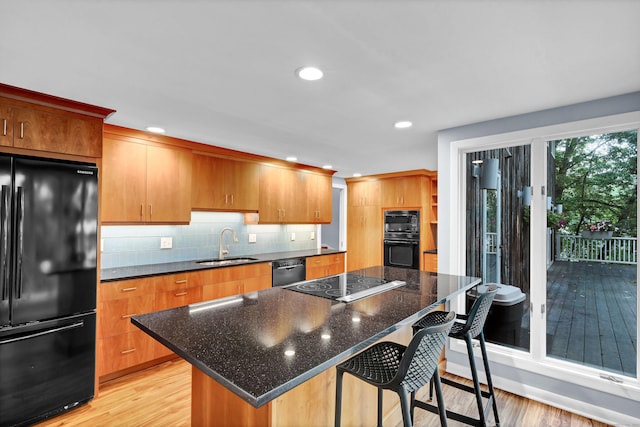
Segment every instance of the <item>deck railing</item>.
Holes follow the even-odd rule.
[[[556,233],[555,250],[556,260],[569,261],[597,261],[609,263],[628,264],[637,264],[637,238],[633,237],[623,237],[596,239],[573,235],[564,235]]]

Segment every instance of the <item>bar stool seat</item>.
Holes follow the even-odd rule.
[[[449,332],[455,320],[455,312],[450,312],[439,321],[422,329],[415,334],[408,346],[388,341],[375,344],[367,349],[337,366],[336,387],[335,427],[340,427],[341,419],[342,382],[344,373],[348,373],[378,388],[378,406],[377,419],[378,427],[382,427],[382,397],[383,389],[393,390],[399,395],[403,417],[403,423],[405,427],[412,427],[412,419],[410,410],[415,392],[426,384],[433,378],[437,396],[441,426],[447,426],[445,408],[440,386],[440,379],[438,371],[438,360]],[[411,392],[411,401],[408,399]]]
[[[495,423],[497,427],[500,425],[495,395],[486,350],[483,328],[494,298],[498,290],[497,286],[493,285],[488,287],[485,293],[481,294],[472,306],[468,314],[455,316],[457,320],[452,326],[449,337],[463,339],[466,343],[469,362],[473,383],[473,388],[443,377],[440,382],[471,393],[475,395],[479,415],[478,419],[450,411],[446,411],[447,417],[466,424],[478,426],[486,426],[488,413],[493,409]],[[480,346],[487,382],[488,392],[481,389],[473,351],[472,339],[478,339]],[[414,333],[441,322],[443,312],[435,311],[426,315],[412,326]],[[425,402],[414,400],[413,405],[422,409],[437,413],[438,408]],[[489,399],[483,406],[483,398]]]

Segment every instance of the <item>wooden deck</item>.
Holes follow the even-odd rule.
[[[635,265],[606,264],[595,262],[581,262],[555,261],[547,272],[547,355],[601,368],[607,371],[634,376],[636,372],[637,333],[637,289]],[[523,319],[523,327],[528,320]],[[527,337],[528,333],[523,333],[522,337]]]

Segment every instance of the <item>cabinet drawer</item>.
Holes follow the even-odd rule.
[[[154,310],[162,310],[170,308],[182,306],[202,301],[202,287],[190,288],[174,289],[169,291],[156,293],[155,304]]]
[[[131,280],[110,282],[100,284],[100,301],[104,301],[118,299],[135,297],[148,294],[153,294],[155,290],[154,284],[152,279],[135,279]]]
[[[141,331],[137,331],[106,338],[98,339],[98,353],[101,357],[98,366],[98,377],[122,370],[154,359],[154,350],[155,342],[152,338]]]
[[[130,318],[135,315],[148,313],[154,310],[154,295],[150,294],[127,298],[104,301],[99,304],[99,311],[98,336],[103,338],[139,330],[131,322]]]
[[[155,277],[155,288],[156,292],[164,292],[168,291],[188,288],[192,286],[189,282],[189,275],[185,273],[179,274],[174,274],[159,276]]]

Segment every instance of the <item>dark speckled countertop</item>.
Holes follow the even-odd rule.
[[[123,267],[118,268],[102,269],[100,278],[102,282],[136,278],[159,275],[201,270],[215,268],[224,268],[239,265],[244,265],[256,263],[270,262],[276,260],[303,257],[309,257],[334,254],[345,252],[340,250],[330,249],[313,249],[307,250],[281,252],[257,254],[247,255],[247,257],[256,258],[256,260],[244,262],[240,264],[215,266],[197,264],[198,260],[137,266]],[[233,258],[233,256],[228,256],[228,258]]]
[[[406,285],[347,304],[293,291],[280,287],[132,317],[134,324],[199,369],[254,406],[259,407],[402,327],[411,324],[438,305],[464,292],[480,282],[479,278],[448,275],[388,267],[371,267],[354,273],[394,280],[406,281]],[[295,351],[291,357],[284,354],[288,351]]]

